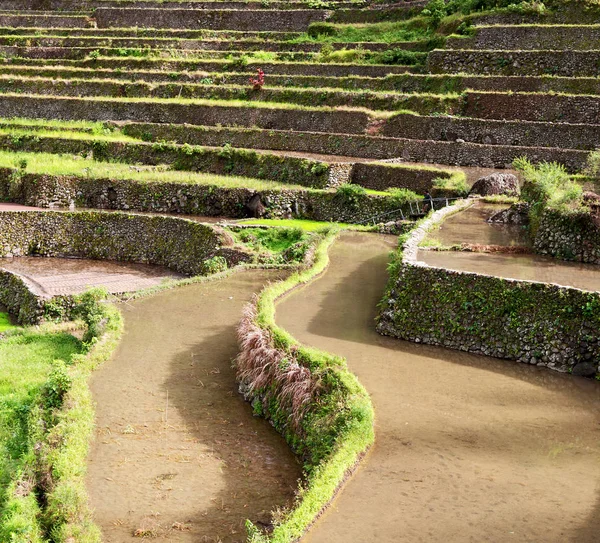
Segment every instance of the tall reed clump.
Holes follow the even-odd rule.
[[[286,543],[296,540],[307,530],[330,501],[374,440],[374,414],[369,396],[355,376],[348,370],[344,359],[300,344],[289,334],[275,324],[275,301],[295,287],[309,281],[324,271],[328,264],[328,249],[336,236],[337,231],[329,231],[318,238],[309,257],[312,263],[285,280],[267,287],[246,309],[238,329],[238,335],[241,352],[236,361],[237,373],[241,391],[257,413],[270,421],[284,437],[294,452],[303,459],[305,478],[292,508],[276,520],[273,533],[265,534],[247,520],[248,540],[252,543]]]

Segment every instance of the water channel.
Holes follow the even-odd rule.
[[[540,255],[530,254],[489,253],[424,250],[418,251],[418,260],[434,267],[493,275],[508,278],[558,284],[593,291],[600,291],[600,266],[564,261]],[[464,243],[478,245],[492,245],[508,247],[531,247],[526,228],[522,226],[487,223],[489,217],[506,206],[477,203],[463,211],[451,216],[429,234],[428,240],[435,240],[446,246]]]
[[[105,543],[119,543],[147,538],[153,541],[202,542],[245,542],[244,522],[247,517],[259,525],[269,525],[273,508],[288,505],[297,487],[302,468],[285,442],[266,421],[253,417],[251,408],[238,393],[231,362],[238,352],[235,328],[240,318],[242,307],[267,281],[277,279],[273,272],[253,270],[236,273],[224,279],[174,289],[124,305],[125,332],[115,356],[92,375],[91,387],[96,407],[96,430],[89,463],[87,483],[96,522],[101,527]]]
[[[395,240],[357,233],[344,235],[331,249],[331,265],[322,277],[290,294],[277,307],[277,323],[304,343],[347,357],[349,366],[372,396],[376,415],[376,443],[354,477],[347,484],[327,512],[304,538],[307,543],[428,542],[596,542],[600,528],[600,387],[598,383],[536,367],[382,337],[375,332],[373,318],[387,278],[386,264]]]

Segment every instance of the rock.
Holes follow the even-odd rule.
[[[590,376],[594,376],[596,373],[596,365],[590,362],[580,362],[572,368],[572,373],[573,375],[589,377]]]
[[[246,208],[249,213],[252,217],[258,218],[264,215],[266,211],[266,207],[264,205],[261,200],[261,196],[258,194],[254,194],[246,204]]]
[[[488,176],[478,179],[472,187],[470,193],[484,196],[499,195],[506,195],[513,196],[518,194],[519,190],[518,179],[514,174],[500,173],[496,172]]]
[[[509,208],[501,210],[489,218],[487,222],[494,223],[510,224],[521,225],[528,224],[529,220],[528,210],[528,205],[523,203],[517,203]]]

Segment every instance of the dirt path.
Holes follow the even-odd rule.
[[[297,486],[300,467],[284,441],[265,421],[253,417],[250,406],[237,394],[231,360],[237,353],[235,329],[243,305],[273,274],[253,271],[237,273],[226,279],[172,290],[124,306],[125,334],[116,355],[93,375],[92,390],[97,406],[97,431],[90,458],[87,484],[96,519],[107,543],[134,541],[134,532],[156,541],[199,542],[244,541],[243,519],[269,523],[271,510],[288,502]]]
[[[306,543],[433,542],[484,542],[589,543],[597,541],[600,530],[600,384],[525,365],[404,342],[380,336],[374,330],[375,306],[385,285],[388,243],[369,235],[348,234],[335,244],[331,252],[331,266],[323,277],[292,294],[277,307],[277,322],[301,341],[348,357],[349,365],[372,395],[377,419],[376,444],[363,465],[324,516],[305,538]]]

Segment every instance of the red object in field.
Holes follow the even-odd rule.
[[[263,88],[265,81],[265,75],[263,70],[259,68],[257,70],[257,74],[255,78],[250,78],[250,83],[253,87],[254,90],[260,90]]]

